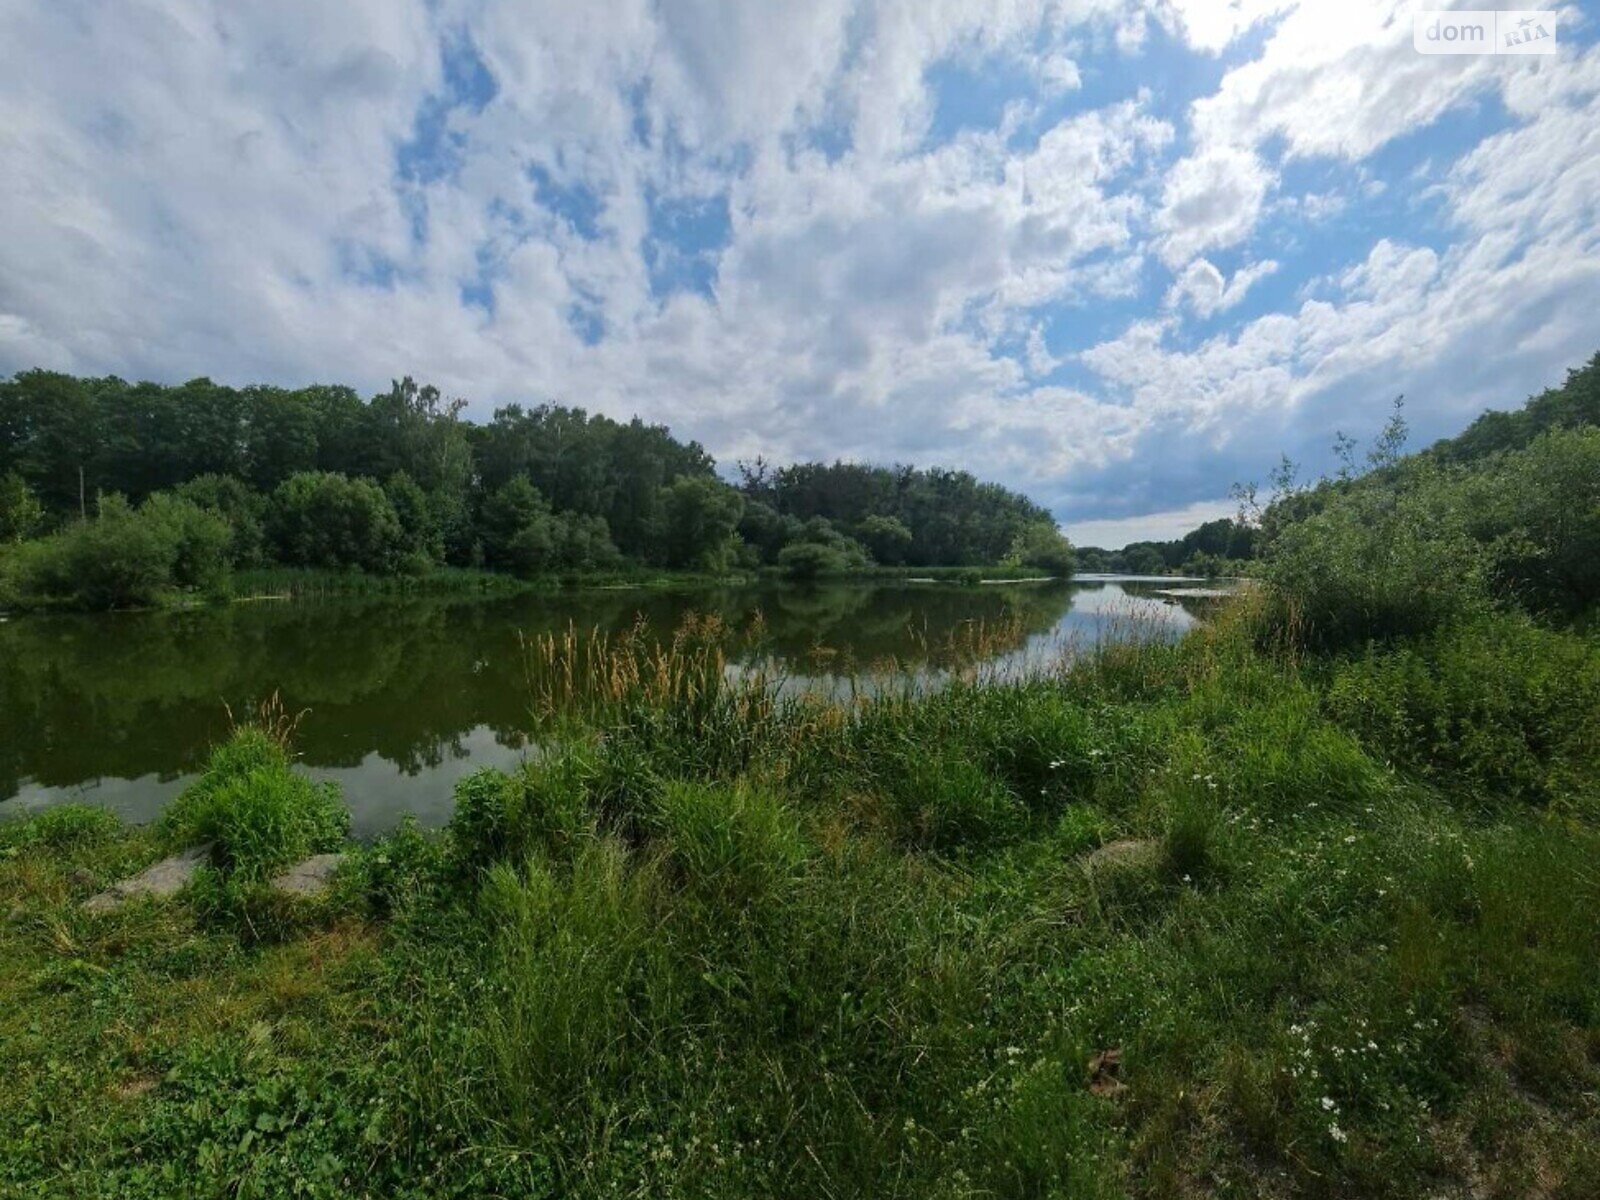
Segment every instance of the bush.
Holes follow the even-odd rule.
[[[1076,560],[1072,546],[1053,522],[1039,522],[1029,526],[1017,536],[1004,560],[1006,565],[1041,569],[1059,577],[1070,577],[1075,570]]]
[[[842,551],[832,546],[807,542],[786,545],[777,555],[777,565],[790,577],[797,580],[810,580],[826,576],[845,573],[849,569],[847,560]]]
[[[225,518],[186,499],[158,492],[146,500],[139,510],[139,519],[153,523],[160,535],[172,544],[174,555],[171,568],[171,582],[178,587],[215,594],[226,591],[233,531]]]
[[[1314,645],[1333,648],[1427,632],[1488,609],[1485,551],[1470,534],[1460,494],[1440,470],[1419,463],[1399,482],[1363,481],[1329,503],[1321,512],[1287,526],[1273,541],[1266,573],[1279,608],[1278,622],[1298,621]]]
[[[1388,650],[1373,648],[1336,669],[1326,697],[1329,714],[1383,756],[1429,777],[1466,783],[1483,794],[1541,803],[1594,794],[1600,775],[1600,653],[1584,637],[1541,629],[1524,617],[1502,616],[1448,629],[1418,643]]]
[[[154,522],[143,520],[119,496],[104,497],[96,520],[76,523],[50,537],[17,547],[10,564],[14,589],[20,602],[35,605],[59,604],[99,610],[150,605],[159,601],[171,585],[177,549],[172,539]]]
[[[579,840],[594,830],[589,785],[599,777],[589,753],[577,747],[564,747],[540,762],[530,763],[515,777],[490,767],[474,772],[456,784],[453,813],[448,828],[451,860],[458,875],[477,876],[498,862],[520,863],[533,854],[560,860],[569,858]]]
[[[1491,576],[1498,589],[1532,609],[1574,612],[1600,601],[1600,427],[1549,432],[1522,450],[1509,453],[1475,474],[1464,488],[1471,531],[1487,547]]]
[[[376,483],[329,472],[300,472],[287,479],[273,492],[268,509],[267,531],[280,561],[286,564],[322,568],[359,568],[376,574],[392,571],[405,550],[405,534],[391,501]]]

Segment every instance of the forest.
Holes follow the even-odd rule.
[[[834,464],[740,464],[738,485],[723,481],[705,449],[637,418],[624,422],[563,405],[503,406],[481,425],[464,419],[464,402],[407,378],[367,400],[348,387],[226,387],[201,378],[176,386],[28,371],[0,383],[0,546],[0,600],[20,606],[130,607],[188,594],[225,594],[233,571],[273,565],[420,578],[440,567],[481,568],[531,578],[645,568],[713,574],[769,569],[805,579],[885,567],[1009,566],[1063,576],[1072,572],[1072,551],[1047,512],[1025,497],[962,471]]]

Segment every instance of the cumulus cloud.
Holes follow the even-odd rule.
[[[1208,260],[1201,258],[1190,263],[1168,291],[1165,300],[1166,308],[1186,308],[1199,318],[1204,319],[1232,308],[1241,301],[1254,283],[1276,271],[1279,264],[1270,259],[1241,268],[1229,279]]]
[[[520,8],[481,0],[291,1],[266,7],[179,0],[159,7],[108,5],[86,22],[61,5],[0,8],[0,41],[15,50],[0,81],[0,372],[36,366],[174,380],[201,373],[234,382],[339,379],[372,389],[407,371],[471,399],[479,417],[499,402],[551,398],[669,422],[722,457],[842,456],[963,465],[1026,489],[1065,516],[1170,512],[1219,493],[1273,439],[1308,439],[1386,376],[1441,394],[1422,424],[1443,427],[1483,400],[1508,401],[1583,356],[1596,283],[1597,54],[1580,46],[1557,60],[1420,59],[1400,5],[1181,0],[824,0],[804,6],[693,0]],[[1426,180],[1374,165],[1376,152],[1451,112],[1492,100],[1501,114],[1469,145],[1443,145]],[[1350,240],[1293,253],[1323,223],[1367,213],[1386,184],[1411,196]],[[1301,289],[1294,308],[1239,318],[1240,301],[1274,270]],[[1174,92],[1192,77],[1153,55],[1230,56],[1216,88]],[[1300,162],[1335,165],[1334,183],[1284,185]],[[1179,34],[1179,47],[1143,36],[1148,21]],[[1219,322],[1196,344],[1182,318]],[[1394,223],[1429,204],[1428,228]]]

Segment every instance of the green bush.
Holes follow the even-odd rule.
[[[529,764],[514,776],[491,768],[479,769],[458,782],[455,789],[453,813],[448,828],[451,861],[460,875],[477,876],[499,861],[519,863],[533,853],[560,860],[568,859],[579,841],[594,831],[594,808],[591,804],[591,786],[604,780],[587,749],[570,745],[553,751],[547,758]]]
[[[267,514],[267,531],[279,561],[291,565],[325,568],[355,567],[374,573],[387,573],[393,569],[405,551],[405,532],[387,495],[377,483],[330,472],[299,472],[286,480],[272,493]]]
[[[1460,492],[1440,469],[1423,464],[1407,468],[1400,482],[1361,481],[1316,513],[1289,525],[1273,540],[1266,575],[1280,609],[1278,621],[1296,622],[1315,646],[1334,648],[1428,632],[1488,609],[1486,550],[1472,537]]]
[[[219,591],[226,582],[229,530],[224,520],[184,500],[158,494],[134,510],[119,496],[103,497],[95,519],[73,523],[54,535],[13,548],[5,570],[16,602],[32,606],[54,605],[102,610],[158,604],[176,588]]]
[[[1600,427],[1548,432],[1523,449],[1509,453],[1474,474],[1464,487],[1471,532],[1487,547],[1490,574],[1498,590],[1532,609],[1574,612],[1600,601]]]
[[[1592,639],[1540,628],[1524,617],[1502,616],[1448,629],[1417,643],[1390,649],[1374,648],[1336,667],[1327,694],[1327,712],[1382,756],[1430,777],[1469,785],[1484,795],[1542,803],[1595,795],[1600,775],[1600,656]]]
[[[828,545],[806,542],[785,545],[777,554],[777,565],[790,577],[797,580],[809,580],[845,573],[850,569],[848,559],[840,549]]]

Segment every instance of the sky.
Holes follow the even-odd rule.
[[[174,382],[202,375],[231,384],[341,382],[371,393],[406,373],[465,399],[475,420],[510,402],[560,401],[625,419],[635,413],[702,442],[728,471],[738,459],[848,459],[961,467],[1022,490],[1052,511],[1079,545],[1171,536],[1233,509],[1230,485],[1264,478],[1283,453],[1311,474],[1328,466],[1336,432],[1369,439],[1403,392],[1414,446],[1457,431],[1486,406],[1512,408],[1600,350],[1600,10],[1559,9],[1556,56],[1421,56],[1412,46],[1413,5],[1385,0],[659,0],[499,4],[469,0],[0,0],[0,375],[35,367]]]

